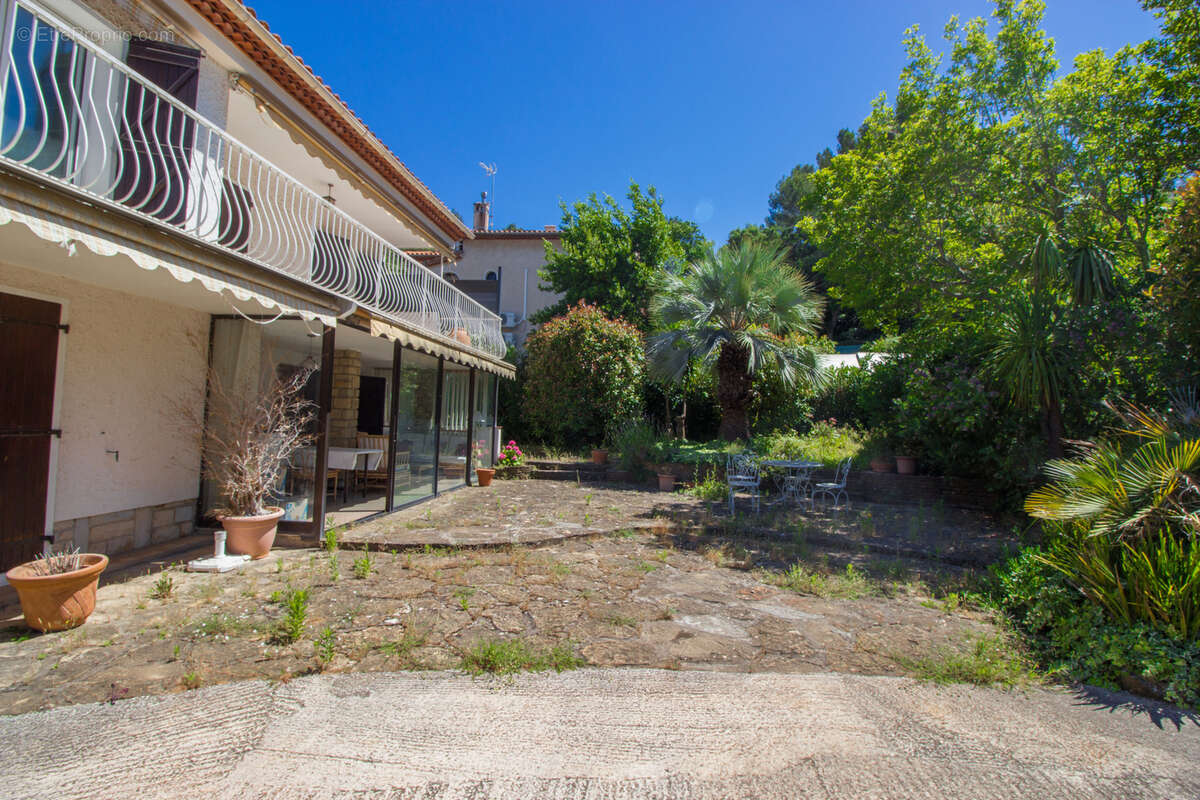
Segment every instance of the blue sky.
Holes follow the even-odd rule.
[[[623,196],[630,179],[659,188],[669,213],[698,221],[708,238],[721,243],[730,229],[763,219],[769,194],[780,176],[829,145],[839,127],[857,127],[880,91],[891,92],[904,59],[901,40],[905,28],[916,23],[938,49],[947,19],[989,15],[987,0],[825,0],[821,2],[682,2],[570,0],[555,2],[341,1],[332,16],[330,4],[292,0],[251,0],[257,12],[449,206],[470,219],[472,203],[489,184],[477,162],[496,162],[495,222],[533,228],[560,221],[559,202],[580,200],[592,192]],[[1098,47],[1111,51],[1155,35],[1157,22],[1133,0],[1048,0],[1045,25],[1065,66],[1078,54]]]

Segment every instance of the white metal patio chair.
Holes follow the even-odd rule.
[[[849,505],[849,498],[846,487],[852,459],[846,458],[838,466],[835,472],[834,482],[820,482],[813,485],[812,498],[815,505],[816,496],[821,495],[829,497],[836,507],[841,507],[841,500]]]
[[[740,491],[750,495],[753,499],[753,506],[755,513],[759,512],[760,487],[761,479],[759,463],[756,456],[750,452],[740,454],[730,454],[727,459],[726,478],[728,493],[729,510],[732,516],[735,512],[735,494]]]

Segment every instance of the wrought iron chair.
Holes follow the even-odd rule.
[[[759,513],[760,487],[761,479],[759,463],[757,457],[752,453],[747,452],[739,454],[730,454],[727,459],[726,474],[726,481],[728,489],[728,499],[730,514],[735,514],[735,494],[740,491],[749,494],[753,499],[753,506],[755,513]]]
[[[851,466],[851,459],[847,458],[838,465],[833,482],[821,482],[814,485],[812,495],[814,503],[817,495],[822,495],[830,497],[835,506],[840,507],[842,500],[849,505],[849,498],[846,488],[849,473]]]

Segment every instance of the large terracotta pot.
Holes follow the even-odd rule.
[[[602,465],[607,463],[608,451],[604,449],[593,449],[591,452],[591,458],[593,463],[597,465]]]
[[[274,506],[267,514],[248,516],[218,516],[219,520],[227,533],[227,549],[233,553],[250,555],[254,559],[260,559],[269,554],[276,534],[278,520],[284,515],[284,509]]]
[[[495,474],[495,470],[491,468],[476,468],[478,487],[486,487],[490,485]]]
[[[26,624],[30,627],[44,632],[68,629],[81,625],[94,610],[99,576],[109,563],[108,556],[101,554],[82,554],[81,561],[85,566],[71,572],[54,575],[33,575],[31,562],[15,566],[4,574],[18,594]]]
[[[895,458],[897,471],[899,474],[910,475],[915,474],[916,468],[916,457],[897,455]]]
[[[659,473],[657,477],[658,481],[659,491],[670,492],[674,490],[675,482],[676,479],[674,474],[666,473]]]

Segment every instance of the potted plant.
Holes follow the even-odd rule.
[[[897,474],[908,475],[916,474],[916,457],[909,455],[895,455],[896,468]]]
[[[76,550],[41,556],[12,568],[4,576],[17,592],[26,624],[30,627],[43,632],[62,630],[79,626],[91,615],[95,608],[99,576],[109,563],[108,557],[102,554],[80,553]]]
[[[495,474],[495,469],[487,467],[476,467],[475,470],[477,477],[477,486],[484,487],[490,486],[492,480]],[[473,446],[473,460],[477,463],[483,460],[484,454],[484,449],[477,441]]]
[[[227,505],[212,511],[225,530],[229,551],[260,559],[269,554],[284,508],[272,504],[275,489],[280,485],[291,458],[299,449],[312,443],[314,437],[307,432],[314,416],[312,403],[303,398],[302,392],[314,369],[305,367],[274,379],[260,392],[236,394],[225,390],[216,374],[210,376],[209,420],[202,430],[202,469],[206,477],[215,483]]]
[[[883,439],[872,437],[864,448],[865,454],[869,460],[869,464],[872,471],[878,473],[890,473],[895,471],[895,464],[890,456],[890,450]]]
[[[608,455],[609,450],[601,448],[597,448],[591,450],[591,459],[593,464],[599,465],[603,465],[607,463]]]
[[[665,471],[661,466],[657,473],[659,491],[668,492],[674,491],[676,476],[672,473]]]

